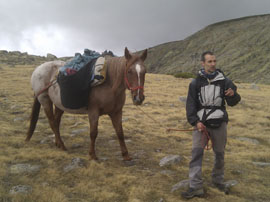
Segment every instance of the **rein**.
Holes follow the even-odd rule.
[[[40,95],[47,90],[53,85],[57,83],[57,80],[56,79],[50,82],[49,83],[49,84],[44,87],[41,91],[37,93],[36,98]]]
[[[137,107],[138,109],[149,118],[156,123],[166,130],[166,132],[175,131],[186,132],[190,132],[194,130],[195,129],[182,129],[168,128],[163,125],[145,112],[138,106]],[[213,145],[212,139],[211,138],[207,130],[205,129],[206,130],[202,131],[203,138],[202,139],[202,146],[203,146],[205,150],[209,150],[212,149]],[[206,137],[206,143],[204,146],[204,141]],[[209,139],[211,142],[211,144],[209,144]]]
[[[207,130],[206,129],[202,131],[201,131],[203,136],[202,139],[202,146],[203,146],[205,150],[209,150],[213,148],[213,142]],[[204,146],[204,141],[206,138],[206,143]],[[211,143],[210,145],[209,143],[209,139]]]
[[[159,125],[167,131],[167,132],[174,131],[189,132],[194,130],[192,129],[180,129],[168,128],[163,125],[159,122],[157,121],[152,117],[145,112],[138,106],[137,107],[138,109],[149,118]]]

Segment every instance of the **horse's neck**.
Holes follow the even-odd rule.
[[[125,91],[126,88],[124,80],[125,68],[125,62],[126,62],[124,57],[112,57],[114,58],[109,58],[107,62],[107,68],[108,74],[107,76],[110,84],[112,88],[115,93],[123,91]]]

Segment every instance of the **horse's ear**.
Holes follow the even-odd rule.
[[[147,57],[147,50],[146,48],[140,57],[142,61],[146,61],[145,60]]]
[[[130,60],[132,56],[131,55],[128,49],[127,48],[126,46],[125,49],[125,58],[128,60]]]

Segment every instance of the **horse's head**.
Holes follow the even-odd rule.
[[[131,54],[127,48],[125,48],[126,67],[125,74],[125,80],[127,88],[131,91],[132,100],[135,105],[141,105],[145,98],[144,93],[143,95],[144,90],[144,86],[146,69],[144,65],[144,60],[146,59],[147,55],[147,48],[140,56]]]

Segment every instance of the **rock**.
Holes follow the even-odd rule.
[[[41,166],[39,165],[22,164],[15,164],[17,165],[12,165],[10,168],[10,172],[13,174],[30,173],[38,172],[40,170]]]
[[[181,161],[181,157],[178,155],[170,155],[168,156],[167,156],[161,159],[159,164],[161,167],[167,165],[175,164],[180,162]]]
[[[127,167],[135,166],[136,165],[134,160],[130,160],[132,161],[123,161],[124,165]]]
[[[68,172],[75,169],[84,167],[86,166],[84,160],[83,160],[79,158],[73,158],[70,164],[64,167],[64,172]]]
[[[41,143],[39,144],[45,144],[54,142],[54,139],[50,138],[51,137],[47,137],[45,138],[39,142]]]
[[[108,158],[106,157],[102,157],[98,159],[101,161],[108,161]]]
[[[239,175],[243,173],[241,170],[232,170],[231,173],[235,175]]]
[[[72,144],[71,148],[74,149],[76,149],[82,147],[82,145],[78,144]]]
[[[47,59],[52,60],[54,60],[58,58],[54,55],[53,54],[47,53]]]
[[[70,136],[72,136],[72,137],[85,132],[88,131],[88,128],[83,128],[81,129],[77,129],[72,131]]]
[[[122,122],[126,122],[130,119],[127,118],[122,118]]]
[[[140,158],[143,156],[145,156],[145,151],[143,150],[139,150],[133,153],[133,158],[139,159]]]
[[[266,162],[253,162],[254,165],[261,167],[269,167],[270,165],[270,163]]]
[[[70,127],[72,128],[77,127],[79,125],[84,123],[82,122],[76,122],[75,124]],[[73,119],[72,118],[72,120],[73,120]]]
[[[115,144],[116,142],[116,140],[109,140],[108,143],[111,144]]]
[[[251,89],[256,90],[260,90],[260,88],[254,83],[252,83],[250,87]]]
[[[255,139],[244,137],[238,137],[240,138],[236,138],[239,140],[248,142],[254,144],[259,144],[259,141]]]
[[[173,186],[171,190],[171,193],[183,187],[184,188],[188,187],[189,185],[189,179],[185,179],[187,180],[183,180],[178,183],[174,185]]]
[[[231,187],[236,185],[239,183],[235,180],[229,180],[225,182],[224,183],[226,187]]]
[[[180,101],[184,103],[186,103],[187,98],[183,96],[180,96],[179,98],[179,102]]]
[[[42,187],[46,187],[50,185],[48,182],[44,182],[40,185],[42,185]]]
[[[170,175],[168,176],[174,175],[174,172],[170,170],[163,170],[159,172],[164,175]]]
[[[16,194],[21,194],[19,193],[23,194],[27,194],[32,192],[32,187],[27,185],[16,185],[18,186],[13,186],[9,192],[9,193],[13,195]]]
[[[15,117],[13,121],[15,122],[24,121],[26,119],[22,117],[16,117],[16,119]]]

